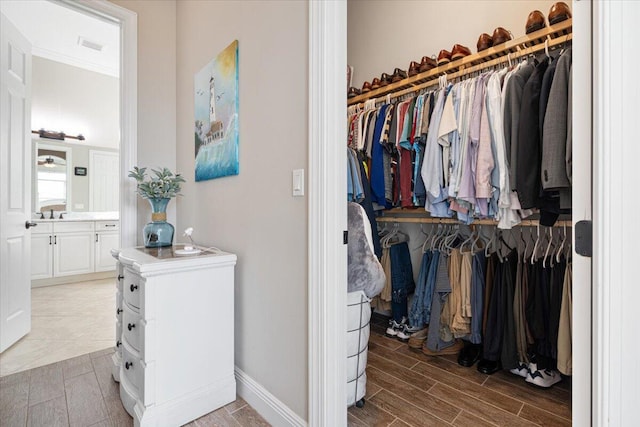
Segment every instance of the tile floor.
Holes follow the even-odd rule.
[[[66,426],[77,427],[133,427],[133,420],[123,408],[119,395],[119,386],[111,376],[111,361],[112,349],[107,349],[6,376],[0,378],[0,427],[22,427],[26,426],[39,427]],[[270,426],[255,410],[242,399],[238,397],[235,401],[188,424],[188,427],[210,427],[214,426],[243,427],[266,427]]]
[[[37,288],[32,290],[32,331],[0,356],[0,427],[27,426],[133,426],[133,421],[123,408],[119,396],[119,386],[111,376],[111,356],[115,339],[115,284],[113,278],[94,281]],[[188,424],[189,427],[212,426],[246,427],[270,426],[255,410],[239,397],[232,403]]]
[[[374,314],[371,324],[367,372],[367,391],[364,408],[351,407],[348,411],[348,425],[352,427],[377,426],[526,426],[540,425],[547,426],[571,426],[571,386],[568,377],[550,389],[540,389],[505,371],[490,376],[479,373],[474,367],[466,368],[457,364],[457,356],[430,357],[409,349],[407,344],[383,336],[388,319]]]
[[[32,328],[30,333],[0,355],[0,377],[97,351],[112,346],[115,341],[115,297],[116,289],[114,279],[99,280],[36,288],[32,289]]]

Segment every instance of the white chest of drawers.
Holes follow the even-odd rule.
[[[120,383],[120,395],[125,409],[132,415],[136,426],[166,426],[183,425],[236,399],[236,386],[234,374],[234,280],[235,255],[219,251],[202,253],[195,256],[176,256],[173,251],[176,247],[156,249],[132,248],[112,252],[118,260],[118,269],[116,351],[113,357],[113,378]]]

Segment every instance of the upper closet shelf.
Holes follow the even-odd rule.
[[[557,24],[549,26],[537,31],[521,37],[484,50],[480,53],[472,54],[433,69],[404,79],[398,82],[370,91],[365,94],[356,96],[348,100],[348,105],[355,105],[371,99],[379,98],[384,99],[385,96],[389,95],[395,98],[437,84],[439,76],[446,75],[448,79],[452,79],[506,62],[520,57],[538,52],[546,48],[550,49],[572,40],[572,19],[568,19]]]

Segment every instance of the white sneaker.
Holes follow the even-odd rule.
[[[548,388],[561,381],[561,377],[560,373],[554,370],[545,369],[543,370],[538,370],[532,371],[528,374],[526,378],[526,382],[531,383],[540,387]]]
[[[411,327],[407,325],[403,325],[402,329],[400,329],[397,333],[396,337],[401,340],[404,341],[409,340],[412,334],[422,329],[419,327]]]
[[[511,369],[510,372],[515,375],[517,375],[524,378],[527,378],[529,374],[529,370],[527,366],[524,364],[519,362],[516,368]]]
[[[401,330],[403,330],[407,320],[404,316],[399,324],[398,321],[397,323],[394,319],[390,319],[388,328],[386,330],[385,334],[390,337],[396,337]]]

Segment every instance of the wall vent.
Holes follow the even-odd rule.
[[[97,51],[101,52],[104,47],[102,44],[92,41],[89,40],[79,36],[78,40],[78,44],[81,46]]]

